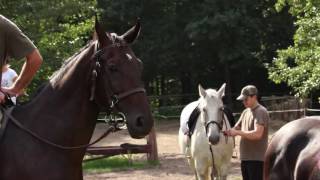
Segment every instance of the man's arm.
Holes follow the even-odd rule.
[[[36,48],[35,50],[26,56],[26,61],[23,66],[19,75],[12,88],[12,92],[17,94],[21,92],[24,88],[26,88],[28,84],[29,84],[36,73],[37,71],[40,67],[43,61],[41,56],[38,50]]]
[[[238,135],[244,138],[251,140],[259,140],[263,137],[264,127],[265,126],[255,123],[255,127],[254,130],[248,131],[243,131],[234,129],[233,132],[234,130],[233,134],[235,135]]]
[[[254,124],[254,128],[253,130],[245,131],[238,130],[234,128],[231,129],[224,133],[227,135],[232,136],[236,136],[238,135],[249,140],[260,140],[263,136],[265,130],[268,131],[267,127],[268,125],[269,117],[268,113],[266,109],[263,108],[256,111],[255,115]]]
[[[234,126],[233,129],[240,130],[241,128],[241,124],[244,114],[244,112],[242,112],[240,118],[239,119]]]
[[[241,118],[239,118],[239,119],[233,128],[233,129],[238,130],[242,129],[241,128]]]
[[[2,88],[4,92],[5,92],[11,95],[16,95],[22,93],[23,89],[27,87],[27,86],[31,81],[34,76],[41,65],[43,60],[38,50],[36,49],[34,49],[31,53],[26,56],[26,61],[23,66],[21,70],[21,72],[17,78],[13,86],[8,88]]]

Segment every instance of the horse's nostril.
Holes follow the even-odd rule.
[[[143,126],[143,116],[139,116],[138,118],[137,116],[136,122],[136,126],[141,127]]]

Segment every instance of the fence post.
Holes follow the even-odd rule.
[[[157,144],[156,135],[154,127],[153,127],[149,134],[147,138],[147,143],[150,147],[150,153],[147,154],[147,158],[149,162],[156,161],[158,161],[158,155]]]

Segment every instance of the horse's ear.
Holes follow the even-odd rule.
[[[134,26],[121,36],[128,44],[132,44],[138,37],[140,33],[141,27],[140,18],[137,18],[137,20],[135,26]]]
[[[103,29],[98,20],[98,19],[96,15],[95,24],[95,31],[97,35],[97,38],[99,42],[102,46],[103,47],[108,45],[109,43],[110,45],[110,41],[106,33]]]
[[[226,83],[224,83],[220,88],[218,91],[218,94],[220,98],[224,97],[225,95],[225,91]]]
[[[206,97],[207,94],[204,88],[199,84],[198,86],[199,92],[200,97]]]

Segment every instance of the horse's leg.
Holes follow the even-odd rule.
[[[194,170],[195,179],[198,180],[197,176],[197,172],[195,168],[195,166],[194,159],[190,157],[191,158],[187,158],[188,164],[189,162],[190,167],[192,170],[193,172]]]
[[[208,169],[209,170],[207,163],[204,163],[207,161],[196,159],[195,160],[195,166],[197,177],[198,180],[209,180],[209,176],[210,177],[208,173],[209,173]]]
[[[230,162],[226,162],[223,164],[222,165],[218,171],[218,175],[221,180],[226,180],[227,178],[228,173],[230,169]]]
[[[210,173],[211,180],[214,180],[215,179],[215,175],[212,171],[214,170],[211,170],[211,175]]]

